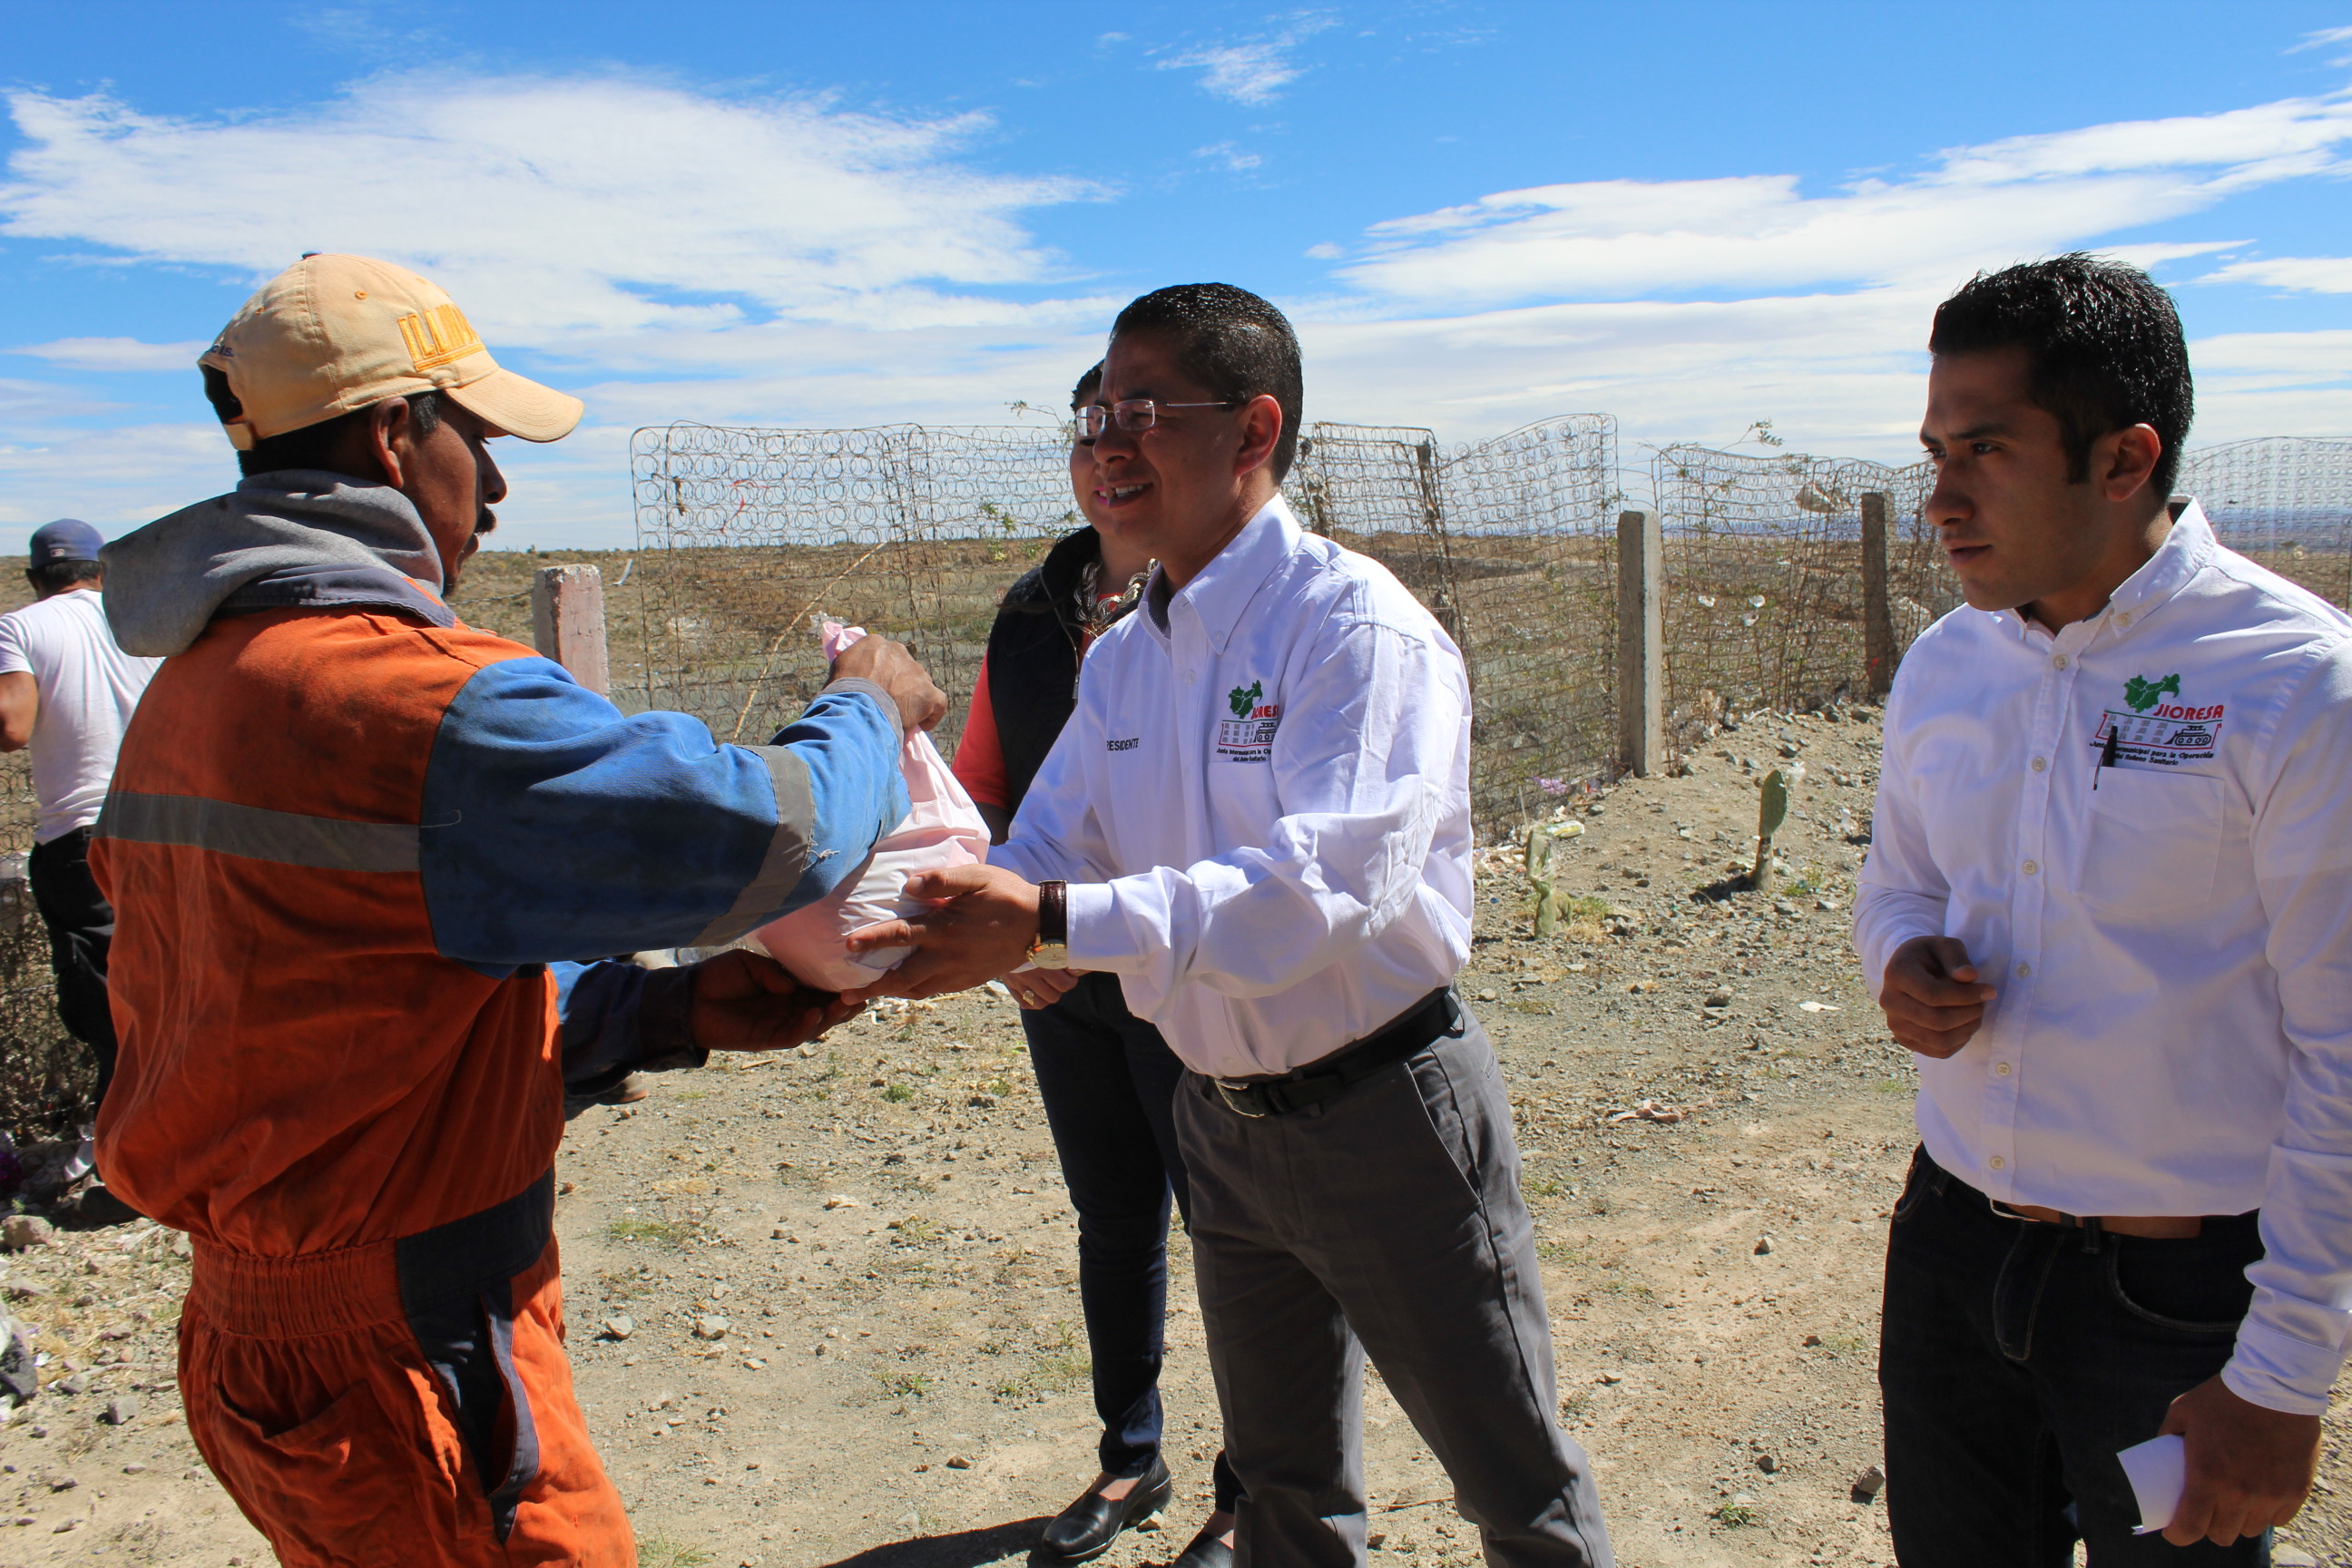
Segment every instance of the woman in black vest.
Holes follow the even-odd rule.
[[[1095,1405],[1104,1424],[1097,1481],[1047,1526],[1038,1555],[1070,1563],[1099,1556],[1122,1530],[1160,1510],[1173,1491],[1160,1449],[1163,1417],[1158,1383],[1164,1350],[1166,1237],[1171,1202],[1190,1215],[1186,1176],[1172,1127],[1171,1099],[1183,1069],[1155,1027],[1129,1013],[1117,974],[1086,974],[1057,999],[1043,983],[1014,975],[1030,1055],[1068,1190],[1079,1217],[1079,1285],[1091,1356]],[[1069,456],[1073,488],[1090,525],[1070,533],[1003,595],[953,769],[1002,842],[1031,782],[1075,707],[1079,665],[1091,638],[1134,606],[1152,563],[1100,525],[1089,443],[1076,442]],[[1229,1568],[1238,1483],[1221,1451],[1214,1467],[1215,1512],[1172,1568]],[[1073,408],[1093,401],[1099,386],[1099,364],[1074,389]]]

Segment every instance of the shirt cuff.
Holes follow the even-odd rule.
[[[1126,973],[1140,971],[1145,965],[1145,954],[1123,951],[1129,940],[1125,922],[1118,918],[1114,890],[1108,883],[1069,883],[1066,889],[1067,951],[1070,968],[1090,972]]]
[[[819,692],[819,697],[837,693],[856,693],[866,695],[877,703],[903,741],[906,731],[904,723],[895,701],[887,689],[877,683],[865,678],[848,677],[832,680]]]
[[[2220,1374],[2226,1387],[2252,1405],[2286,1413],[2312,1415],[2326,1414],[2329,1394],[2343,1364],[2343,1353],[2250,1321],[2241,1324],[2234,1355]]]

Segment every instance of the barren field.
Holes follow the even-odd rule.
[[[1492,1030],[1512,1083],[1559,1355],[1562,1420],[1595,1457],[1622,1562],[1633,1567],[1889,1563],[1883,1497],[1857,1502],[1853,1483],[1879,1459],[1873,1363],[1883,1226],[1910,1149],[1911,1072],[1861,992],[1844,935],[1877,765],[1870,717],[1756,716],[1708,742],[1688,776],[1629,782],[1576,813],[1584,833],[1560,842],[1580,919],[1558,940],[1530,939],[1514,851],[1487,856],[1476,955],[1461,988]],[[573,1123],[559,1167],[572,1345],[581,1393],[652,1564],[963,1568],[1022,1559],[1035,1531],[1092,1476],[1094,1426],[1075,1282],[1075,1233],[1009,1003],[983,993],[868,1015],[806,1051],[665,1079],[640,1107],[594,1110]],[[47,1391],[0,1430],[0,1563],[257,1563],[269,1556],[195,1459],[172,1394],[172,1325],[187,1269],[171,1233],[142,1226],[57,1237],[5,1260],[10,1310],[37,1324]],[[1475,1532],[1451,1511],[1448,1482],[1377,1381],[1368,1390],[1368,1462],[1381,1563],[1475,1563]],[[1180,1237],[1171,1288],[1169,1454],[1180,1488],[1162,1531],[1122,1537],[1106,1564],[1165,1563],[1202,1518],[1217,1424]],[[1776,898],[1738,891],[1764,769],[1804,766],[1781,845],[1789,883]],[[2352,1517],[2326,1489],[2284,1540],[2280,1562],[2352,1563]],[[2332,1419],[2322,1489],[2350,1484],[2343,1411]]]

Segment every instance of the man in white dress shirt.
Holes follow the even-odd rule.
[[[882,989],[918,996],[967,986],[1017,966],[1117,973],[1133,1012],[1157,1025],[1188,1068],[1174,1115],[1191,1180],[1195,1268],[1229,1454],[1242,1481],[1237,1560],[1284,1568],[1364,1562],[1360,1377],[1366,1353],[1447,1470],[1495,1564],[1588,1565],[1612,1562],[1585,1456],[1558,1427],[1552,1349],[1505,1089],[1489,1042],[1448,988],[1468,953],[1471,901],[1468,692],[1461,655],[1430,615],[1379,564],[1303,531],[1276,489],[1296,447],[1301,390],[1297,342],[1280,312],[1244,290],[1211,283],[1159,290],[1128,306],[1112,331],[1099,404],[1084,412],[1108,521],[1160,563],[1139,608],[1097,639],[1082,667],[1078,704],[989,864],[909,880],[911,892],[951,900],[919,920],[872,928],[866,946],[920,945]]]
[[[2094,1564],[2267,1563],[2269,1528],[2291,1519],[2310,1488],[2325,1407],[2352,1327],[2352,617],[2221,544],[2194,500],[2168,500],[2193,397],[2181,328],[2167,294],[2135,268],[2073,255],[1976,278],[1938,310],[1923,437],[1937,473],[1927,508],[1968,599],[1908,650],[1890,697],[1874,835],[1855,914],[1856,948],[1897,1040],[1918,1055],[1920,1149],[1891,1227],[1882,1356],[1892,1527],[1905,1568],[2065,1562],[2079,1533]],[[2186,1438],[2187,1488],[2163,1541],[2130,1534],[2140,1515],[2116,1454],[2164,1432]]]

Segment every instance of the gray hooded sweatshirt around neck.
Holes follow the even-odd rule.
[[[294,469],[246,478],[235,490],[177,511],[103,547],[106,614],[117,642],[127,654],[165,658],[189,648],[217,615],[341,605],[403,611],[446,628],[456,620],[437,596],[442,587],[441,559],[424,521],[409,499],[389,486],[323,471]]]

